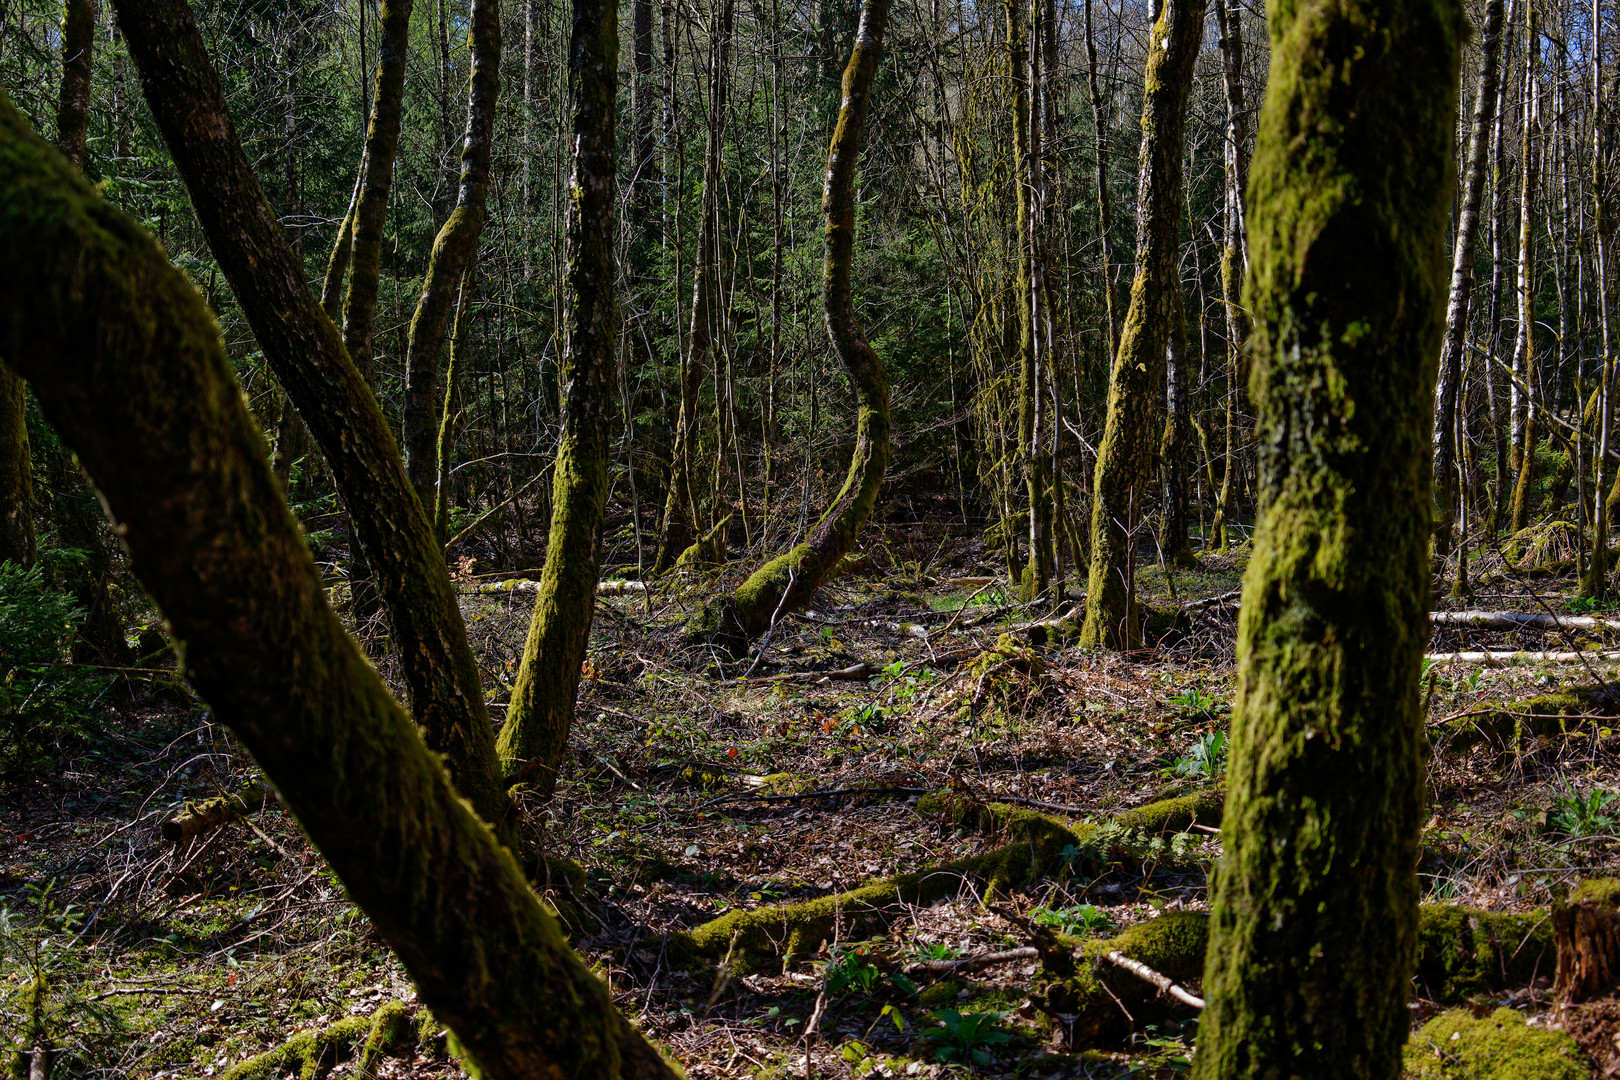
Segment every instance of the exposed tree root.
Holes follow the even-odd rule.
[[[402,1047],[406,1040],[415,1041],[410,1015],[400,1002],[390,1001],[369,1017],[350,1017],[319,1030],[300,1033],[280,1046],[242,1062],[221,1074],[220,1080],[275,1080],[292,1073],[300,1080],[323,1080],[336,1065],[357,1056],[357,1077],[374,1077],[378,1061],[385,1055]]]
[[[1078,868],[1119,862],[1137,866],[1174,857],[1161,836],[1186,830],[1192,824],[1218,822],[1224,796],[1217,790],[1161,801],[1113,816],[1100,823],[1069,824],[1039,812],[940,791],[919,801],[919,813],[942,817],[958,826],[986,831],[1007,838],[1003,845],[967,859],[870,883],[855,890],[791,905],[735,911],[668,939],[669,954],[685,962],[716,961],[729,953],[738,966],[753,967],[769,956],[781,954],[785,968],[817,950],[823,940],[860,938],[883,929],[903,905],[929,904],[954,895],[966,884],[980,888],[986,898],[1029,883],[1062,864]]]

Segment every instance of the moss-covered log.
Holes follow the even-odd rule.
[[[351,518],[386,608],[415,718],[431,748],[445,756],[458,790],[510,841],[516,843],[510,803],[500,781],[493,731],[465,626],[431,522],[409,483],[392,433],[376,399],[307,285],[303,263],[289,247],[237,137],[213,66],[186,0],[114,0],[119,22],[138,68],[147,101],[186,184],[204,232],[264,354],[324,452],[345,504],[365,509]]]
[[[1438,750],[1450,753],[1464,752],[1482,744],[1495,746],[1507,754],[1524,750],[1532,740],[1559,739],[1602,722],[1600,718],[1620,717],[1620,698],[1610,686],[1589,686],[1572,688],[1496,706],[1489,706],[1447,718],[1436,730],[1433,739]]]
[[[1179,232],[1183,199],[1183,133],[1194,64],[1203,40],[1205,0],[1164,0],[1152,28],[1146,65],[1138,185],[1138,222],[1134,280],[1110,379],[1106,418],[1095,471],[1089,580],[1081,644],[1129,649],[1141,643],[1130,578],[1140,509],[1148,501],[1155,475],[1155,418],[1164,392],[1167,350],[1174,320],[1180,317]]]
[[[596,599],[601,531],[607,491],[608,423],[612,409],[618,327],[614,287],[617,269],[613,246],[616,226],[615,106],[619,44],[616,0],[574,0],[568,75],[574,154],[566,232],[567,273],[560,377],[568,389],[553,482],[554,500],[545,566],[498,750],[508,781],[526,780],[546,799],[552,794],[567,742]]]
[[[470,63],[468,116],[461,157],[461,170],[456,204],[437,234],[408,335],[402,433],[408,475],[424,507],[432,507],[438,471],[436,434],[439,428],[436,413],[440,360],[455,294],[475,256],[485,222],[494,122],[500,86],[501,24],[498,0],[472,0],[469,22]]]
[[[351,1016],[324,1028],[302,1032],[281,1045],[231,1067],[221,1074],[219,1080],[278,1080],[291,1074],[299,1080],[323,1080],[337,1065],[356,1057],[355,1076],[374,1077],[377,1063],[387,1052],[399,1050],[412,1031],[409,1013],[401,1002],[391,1000],[369,1017]]]
[[[261,785],[255,784],[236,794],[220,796],[198,802],[187,802],[183,812],[160,823],[160,834],[165,840],[175,844],[183,844],[197,837],[210,833],[227,824],[246,818],[260,811],[269,797],[267,790]]]
[[[1500,1008],[1480,1017],[1471,1009],[1455,1009],[1436,1016],[1415,1033],[1405,1051],[1405,1077],[1409,1080],[1587,1080],[1592,1074],[1585,1053],[1567,1033],[1540,1027],[1529,1027],[1524,1015],[1507,1008]]]
[[[1248,305],[1254,317],[1252,394],[1259,417],[1259,511],[1240,615],[1238,680],[1221,859],[1211,889],[1214,918],[1194,1076],[1206,1080],[1302,1075],[1318,1080],[1388,1080],[1399,1075],[1418,934],[1416,867],[1425,775],[1419,674],[1428,629],[1432,394],[1446,298],[1446,229],[1451,202],[1462,11],[1456,0],[1276,0],[1270,6],[1271,68],[1250,181]]]
[[[1170,861],[1170,855],[1152,839],[1183,830],[1198,822],[1218,819],[1221,795],[1211,791],[1155,803],[1114,816],[1101,823],[1069,823],[1034,811],[942,792],[920,799],[918,812],[963,827],[992,833],[1004,843],[980,855],[870,883],[850,891],[795,904],[734,911],[691,930],[668,937],[671,954],[684,961],[717,960],[731,952],[736,962],[750,966],[779,953],[786,967],[812,953],[837,930],[848,940],[882,930],[902,911],[901,904],[927,904],[958,894],[966,882],[980,887],[987,898],[1030,883],[1060,865],[1078,870],[1122,862],[1140,868],[1146,859]]]
[[[132,220],[111,206],[0,97],[0,358],[29,380],[45,415],[95,478],[128,545],[134,569],[169,621],[190,681],[247,748],[413,979],[423,1002],[451,1029],[488,1078],[670,1077],[674,1071],[614,1009],[607,989],[569,949],[516,862],[454,788],[446,771],[326,604],[323,584],[295,519],[285,504],[204,299]]]
[[[829,339],[850,376],[858,397],[856,443],[844,484],[805,541],[756,570],[732,595],[710,602],[688,631],[740,654],[781,615],[803,608],[828,574],[851,549],[873,510],[888,462],[890,429],[889,386],[883,363],[867,340],[855,311],[851,280],[855,218],[855,179],[867,114],[891,0],[863,0],[856,36],[842,82],[842,102],[830,146],[823,198],[825,230],[824,309]]]

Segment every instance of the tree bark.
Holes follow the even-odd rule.
[[[568,75],[574,161],[569,186],[566,244],[567,266],[564,336],[560,376],[566,388],[562,433],[554,469],[554,501],[545,565],[498,749],[509,782],[527,782],[549,801],[566,748],[594,611],[607,478],[618,325],[615,285],[616,200],[615,107],[619,44],[616,0],[574,0]]]
[[[84,166],[91,87],[93,48],[96,15],[94,0],[65,0],[61,23],[62,45],[62,74],[57,115],[57,147],[74,166],[82,170]]]
[[[94,474],[131,550],[133,564],[183,644],[186,675],[251,753],[414,980],[423,1001],[453,1030],[487,1077],[671,1077],[678,1075],[613,1008],[607,989],[571,951],[513,859],[459,797],[443,769],[325,603],[321,578],[270,470],[261,436],[232,377],[218,328],[199,294],[130,218],[105,204],[76,171],[32,133],[6,99],[0,97],[0,353],[30,378],[45,414]]]
[[[409,28],[414,0],[383,0],[379,16],[379,58],[367,135],[359,171],[359,193],[352,209],[352,268],[343,309],[343,342],[356,368],[369,386],[374,379],[374,341],[382,243],[403,114],[403,87],[409,55]]]
[[[1112,207],[1107,178],[1108,160],[1108,145],[1104,99],[1099,79],[1098,58],[1094,33],[1092,0],[1086,0],[1084,10],[1089,98],[1094,122],[1095,143],[1094,178],[1099,217],[1098,227],[1103,275],[1103,285],[1108,337],[1107,345],[1109,357],[1113,356],[1118,347],[1119,339],[1117,304],[1117,287],[1114,268],[1115,258],[1112,237]]]
[[[1417,949],[1417,866],[1426,747],[1418,677],[1428,626],[1432,404],[1446,298],[1445,237],[1452,195],[1462,10],[1456,0],[1310,0],[1271,8],[1272,65],[1250,185],[1248,300],[1255,319],[1253,392],[1260,418],[1259,515],[1239,623],[1239,679],[1222,835],[1226,848],[1211,888],[1214,910],[1194,1078],[1227,1080],[1296,1075],[1321,1080],[1394,1080],[1411,1022],[1407,1004]]]
[[[1535,340],[1535,306],[1536,280],[1534,202],[1539,179],[1538,168],[1539,101],[1537,3],[1525,3],[1526,63],[1524,112],[1520,153],[1520,197],[1518,279],[1518,330],[1512,367],[1519,378],[1513,383],[1516,473],[1509,519],[1509,530],[1516,533],[1528,525],[1530,490],[1539,472],[1536,450],[1539,434],[1539,413],[1543,406],[1540,373]]]
[[[22,379],[5,366],[0,364],[0,562],[11,561],[26,567],[33,565],[37,555],[34,522],[32,466],[26,421],[26,387]]]
[[[1458,215],[1446,326],[1439,363],[1433,435],[1436,541],[1436,559],[1446,559],[1452,547],[1455,515],[1456,445],[1456,408],[1469,319],[1475,268],[1475,259],[1491,129],[1495,121],[1504,14],[1504,0],[1487,0],[1481,45],[1482,59],[1470,132],[1467,169],[1461,205]]]
[[[403,438],[407,472],[424,508],[434,504],[433,488],[437,478],[436,446],[439,363],[456,290],[474,257],[485,221],[494,121],[500,86],[501,28],[498,0],[472,0],[470,20],[471,64],[468,117],[461,159],[461,174],[456,204],[435,239],[423,287],[410,327],[406,363],[407,382],[403,414]]]
[[[476,664],[432,524],[410,486],[394,440],[376,400],[305,282],[303,266],[290,250],[239,143],[195,21],[184,0],[119,0],[114,5],[140,75],[147,100],[185,182],[206,236],[268,361],[324,451],[345,504],[367,510],[352,517],[389,615],[415,717],[429,746],[445,756],[457,788],[503,837],[516,842],[511,807],[499,779],[494,740]]]
[[[1232,508],[1234,475],[1237,469],[1240,438],[1238,404],[1244,369],[1243,357],[1250,329],[1248,316],[1241,297],[1242,279],[1248,263],[1244,234],[1245,222],[1244,184],[1247,176],[1247,117],[1241,80],[1243,64],[1242,6],[1235,0],[1215,0],[1219,39],[1222,54],[1226,123],[1223,150],[1224,195],[1223,220],[1223,247],[1220,270],[1226,331],[1227,387],[1225,406],[1225,459],[1212,529],[1219,552],[1228,548],[1227,522]]]
[[[889,384],[882,362],[868,341],[855,312],[851,281],[855,217],[854,186],[866,117],[891,0],[864,0],[851,54],[842,79],[842,102],[829,150],[823,197],[825,229],[824,310],[829,339],[856,387],[858,402],[856,445],[843,486],[804,542],[756,570],[732,595],[711,602],[689,628],[737,654],[787,612],[801,609],[850,548],[871,515],[887,466],[890,433]]]
[[[1179,300],[1179,231],[1183,194],[1183,133],[1194,64],[1203,36],[1204,0],[1164,0],[1152,29],[1146,66],[1139,173],[1135,277],[1110,380],[1106,421],[1095,470],[1090,572],[1081,645],[1131,649],[1142,639],[1129,578],[1140,504],[1145,500],[1154,477],[1155,418],[1165,385],[1166,355],[1172,324],[1182,310]]]

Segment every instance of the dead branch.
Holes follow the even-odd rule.
[[[1181,987],[1172,980],[1143,963],[1129,958],[1117,951],[1110,951],[1104,954],[1105,959],[1119,967],[1158,987],[1161,994],[1167,994],[1195,1008],[1203,1009],[1207,1006],[1204,1000]]]

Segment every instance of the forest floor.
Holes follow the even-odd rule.
[[[1153,604],[1201,602],[1176,634],[1135,655],[1101,655],[1030,641],[1027,625],[1050,614],[1010,599],[976,536],[938,522],[872,536],[869,564],[822,589],[813,611],[783,621],[751,676],[682,650],[680,623],[742,565],[680,587],[600,598],[574,748],[543,842],[549,854],[581,863],[584,879],[552,884],[574,907],[574,944],[610,985],[619,1008],[675,1054],[692,1077],[1059,1076],[1173,1075],[1186,1068],[1196,1013],[1162,1009],[1123,1039],[1074,1050],[1053,1043],[1051,1023],[1028,1002],[1041,963],[1034,957],[941,972],[942,962],[1024,947],[1032,923],[1078,937],[1106,935],[1174,910],[1206,910],[1205,869],[1220,852],[1217,830],[1199,826],[1177,838],[1175,857],[1051,872],[990,898],[966,879],[956,896],[902,909],[877,939],[846,940],[842,922],[801,962],[677,964],[669,936],[736,910],[796,903],[989,850],[998,840],[918,810],[920,793],[949,789],[978,801],[1038,801],[1069,822],[1219,785],[1234,674],[1235,599],[1246,549],[1204,555],[1197,570],[1143,569],[1140,588]],[[58,773],[0,789],[0,942],[8,951],[0,1034],[16,1035],[25,984],[38,972],[62,1076],[213,1077],[288,1039],[414,996],[409,980],[288,815],[272,806],[177,851],[158,830],[190,801],[240,789],[256,774],[249,759],[200,704],[172,692],[124,694],[96,735],[64,750]],[[1455,716],[1610,676],[1578,665],[1484,667],[1452,664],[1425,672],[1435,745],[1421,875],[1425,898],[1501,912],[1541,909],[1583,877],[1615,867],[1620,783],[1620,737],[1600,720],[1572,721],[1570,735],[1452,750]],[[529,618],[529,593],[467,593],[464,608],[495,704],[505,699]],[[1527,581],[1490,564],[1473,607],[1567,611],[1574,582],[1553,575]],[[464,1075],[432,1030],[409,1054],[383,1059],[375,1076],[422,1078]],[[1565,648],[1557,634],[1442,629],[1433,648]],[[1532,1014],[1546,1011],[1543,979],[1492,996]]]

